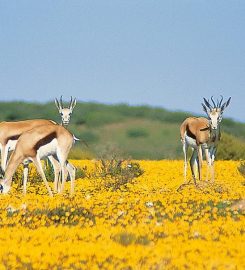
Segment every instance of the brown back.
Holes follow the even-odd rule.
[[[45,145],[50,142],[54,139],[57,139],[58,143],[62,149],[64,148],[68,148],[70,149],[73,143],[73,135],[66,129],[62,126],[58,125],[42,125],[44,126],[39,126],[25,132],[20,136],[16,146],[16,151],[17,153],[20,149],[20,152],[25,153],[26,157],[31,157],[35,156],[37,151],[41,146]]]
[[[14,140],[18,139],[22,133],[39,126],[46,125],[56,125],[58,124],[52,121],[53,120],[39,119],[35,119],[31,120],[27,120],[14,122],[1,122],[0,125],[0,137],[6,138],[5,139],[5,141],[0,142],[3,143],[7,143],[7,141],[11,139]]]
[[[180,129],[181,138],[183,141],[185,132],[186,132],[188,136],[196,140],[198,144],[207,142],[209,138],[209,123],[207,118],[201,117],[195,118],[197,117],[189,117],[181,124]]]

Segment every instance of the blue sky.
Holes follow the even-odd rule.
[[[231,0],[224,1],[206,0],[158,0],[105,0],[76,0],[13,1],[0,0],[0,77],[1,101],[20,100],[46,102],[62,95],[68,99],[70,95],[76,96],[78,100],[112,103],[146,104],[177,110],[189,111],[200,114],[202,97],[218,96],[222,93],[226,99],[232,95],[232,101],[224,115],[245,122],[244,106],[245,96],[245,1]]]

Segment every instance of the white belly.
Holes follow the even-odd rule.
[[[197,145],[196,140],[192,138],[185,134],[185,142],[186,144],[194,149],[197,149]],[[200,146],[202,146],[202,149],[208,148],[210,147],[206,144],[208,143],[204,143]]]
[[[37,151],[37,156],[41,159],[42,159],[48,156],[56,154],[57,150],[57,146],[58,144],[57,139],[54,139],[49,143],[40,147]]]
[[[9,140],[7,144],[7,149],[8,147],[9,151],[13,151],[15,148],[18,140]]]
[[[196,140],[190,137],[185,134],[185,143],[189,146],[195,149],[197,149],[197,145]]]
[[[7,150],[8,148],[8,151],[13,151],[15,149],[17,142],[17,140],[8,140],[7,144],[5,146]],[[2,145],[0,142],[0,152],[2,149]]]

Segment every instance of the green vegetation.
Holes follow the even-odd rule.
[[[245,159],[245,145],[244,140],[241,139],[229,134],[225,133],[223,133],[221,139],[220,145],[218,146],[217,157],[218,159],[229,160],[234,160]]]
[[[86,158],[90,159],[98,156],[102,147],[106,145],[113,145],[122,151],[124,157],[129,157],[133,159],[177,159],[183,157],[179,131],[179,127],[182,121],[191,114],[180,112],[171,112],[161,108],[146,106],[129,106],[125,104],[109,105],[94,103],[78,103],[73,113],[69,130],[81,139],[75,146],[70,153],[70,157],[75,159]],[[1,102],[0,121],[15,121],[34,118],[42,118],[51,119],[59,123],[60,117],[54,103],[39,104],[35,103],[15,102]],[[224,119],[222,123],[222,140],[218,150],[218,159],[245,159],[245,124],[234,121],[230,119]]]

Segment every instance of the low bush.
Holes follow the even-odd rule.
[[[126,184],[131,183],[136,178],[140,176],[145,172],[141,169],[139,163],[133,162],[129,159],[125,159],[121,158],[116,149],[108,147],[106,151],[102,154],[100,159],[96,161],[95,166],[95,170],[89,176],[90,178],[97,179],[102,179],[105,188],[108,188],[114,191],[120,189],[120,187]]]

